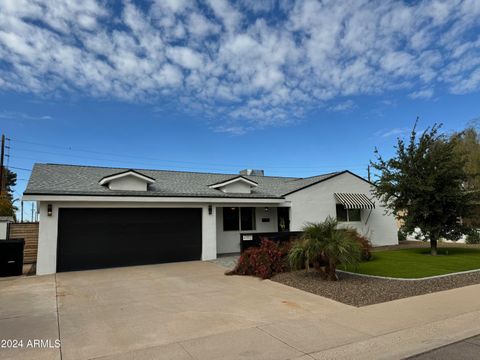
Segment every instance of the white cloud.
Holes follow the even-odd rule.
[[[347,100],[336,104],[329,107],[328,108],[329,111],[338,112],[345,112],[350,111],[356,108],[357,107],[355,103],[351,100]]]
[[[171,60],[183,67],[189,69],[196,69],[202,67],[203,63],[201,55],[195,51],[189,48],[185,47],[172,47],[167,49],[167,57]]]
[[[377,131],[374,135],[376,136],[374,137],[379,137],[386,138],[394,136],[399,136],[405,134],[409,132],[409,129],[405,128],[394,128],[390,129],[385,129]]]
[[[243,135],[248,132],[248,129],[241,125],[222,125],[215,128],[214,131],[220,133],[226,133],[232,135]]]
[[[195,0],[159,0],[137,4],[132,0],[126,0],[118,8],[100,0],[46,2],[42,0],[5,0],[0,2],[0,82],[3,91],[29,92],[45,96],[64,96],[74,92],[94,97],[153,103],[176,103],[179,108],[200,113],[218,121],[228,129],[244,129],[293,123],[309,109],[323,106],[332,111],[346,111],[356,106],[348,97],[361,95],[384,94],[397,89],[412,98],[431,98],[434,90],[461,94],[480,91],[480,4],[474,0],[441,1],[437,0],[409,3],[391,0],[373,2],[352,0],[319,2],[311,0],[258,2],[247,0],[232,3],[222,0],[210,0],[200,3]]]
[[[413,99],[428,99],[432,97],[434,93],[433,89],[423,89],[410,93],[408,96]]]
[[[0,119],[19,120],[21,119],[26,120],[51,120],[53,116],[47,115],[34,115],[22,112],[10,111],[0,111]]]

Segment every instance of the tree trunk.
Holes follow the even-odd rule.
[[[436,238],[431,238],[430,241],[431,248],[430,252],[432,256],[436,256],[437,254],[437,238],[435,237]]]
[[[338,279],[336,272],[336,261],[332,259],[329,259],[328,269],[329,267],[328,279],[331,281],[337,281]]]
[[[328,277],[327,272],[328,271],[326,266],[322,264],[318,261],[314,261],[313,264],[315,270],[319,273],[321,278],[325,281]]]

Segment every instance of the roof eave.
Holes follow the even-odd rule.
[[[258,183],[242,176],[238,176],[233,178],[209,185],[208,186],[209,188],[216,189],[236,182],[241,181],[248,184],[253,187],[257,187]]]

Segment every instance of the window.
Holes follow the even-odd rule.
[[[361,210],[359,209],[349,209],[348,212],[348,221],[352,222],[353,221],[361,221]]]
[[[354,222],[361,221],[361,210],[359,209],[347,209],[341,204],[336,204],[336,208],[337,220],[340,222]]]
[[[347,211],[343,205],[341,204],[336,204],[336,207],[337,221],[348,221],[348,218]]]
[[[223,227],[224,231],[238,231],[239,229],[239,208],[233,207],[224,207],[223,210]]]
[[[241,230],[255,230],[255,208],[250,207],[248,208],[241,208]]]
[[[255,230],[256,226],[255,217],[255,208],[251,207],[246,208],[228,207],[223,207],[223,231],[237,231],[241,230],[244,231]]]

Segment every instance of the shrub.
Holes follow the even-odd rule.
[[[344,229],[349,233],[350,237],[359,243],[361,250],[361,260],[364,261],[369,261],[372,257],[371,249],[372,251],[372,246],[369,240],[366,236],[362,235],[359,234],[358,231],[352,228]]]
[[[278,244],[265,238],[263,238],[259,247],[253,247],[246,250],[242,253],[234,269],[226,273],[228,275],[252,275],[264,279],[270,278],[276,274],[286,271],[288,268],[286,258],[290,247],[289,243]]]
[[[467,235],[466,239],[466,243],[469,244],[480,244],[480,232],[476,230],[474,231],[473,231],[468,235]]]
[[[303,238],[295,243],[289,253],[288,258],[291,267],[295,269],[309,268],[311,263],[324,279],[335,281],[339,279],[336,274],[336,268],[338,264],[356,266],[361,259],[362,253],[360,244],[354,237],[351,229],[337,229],[338,222],[329,216],[323,223],[309,223],[304,228]]]
[[[401,229],[399,229],[397,233],[398,239],[399,242],[406,241],[406,233]]]

